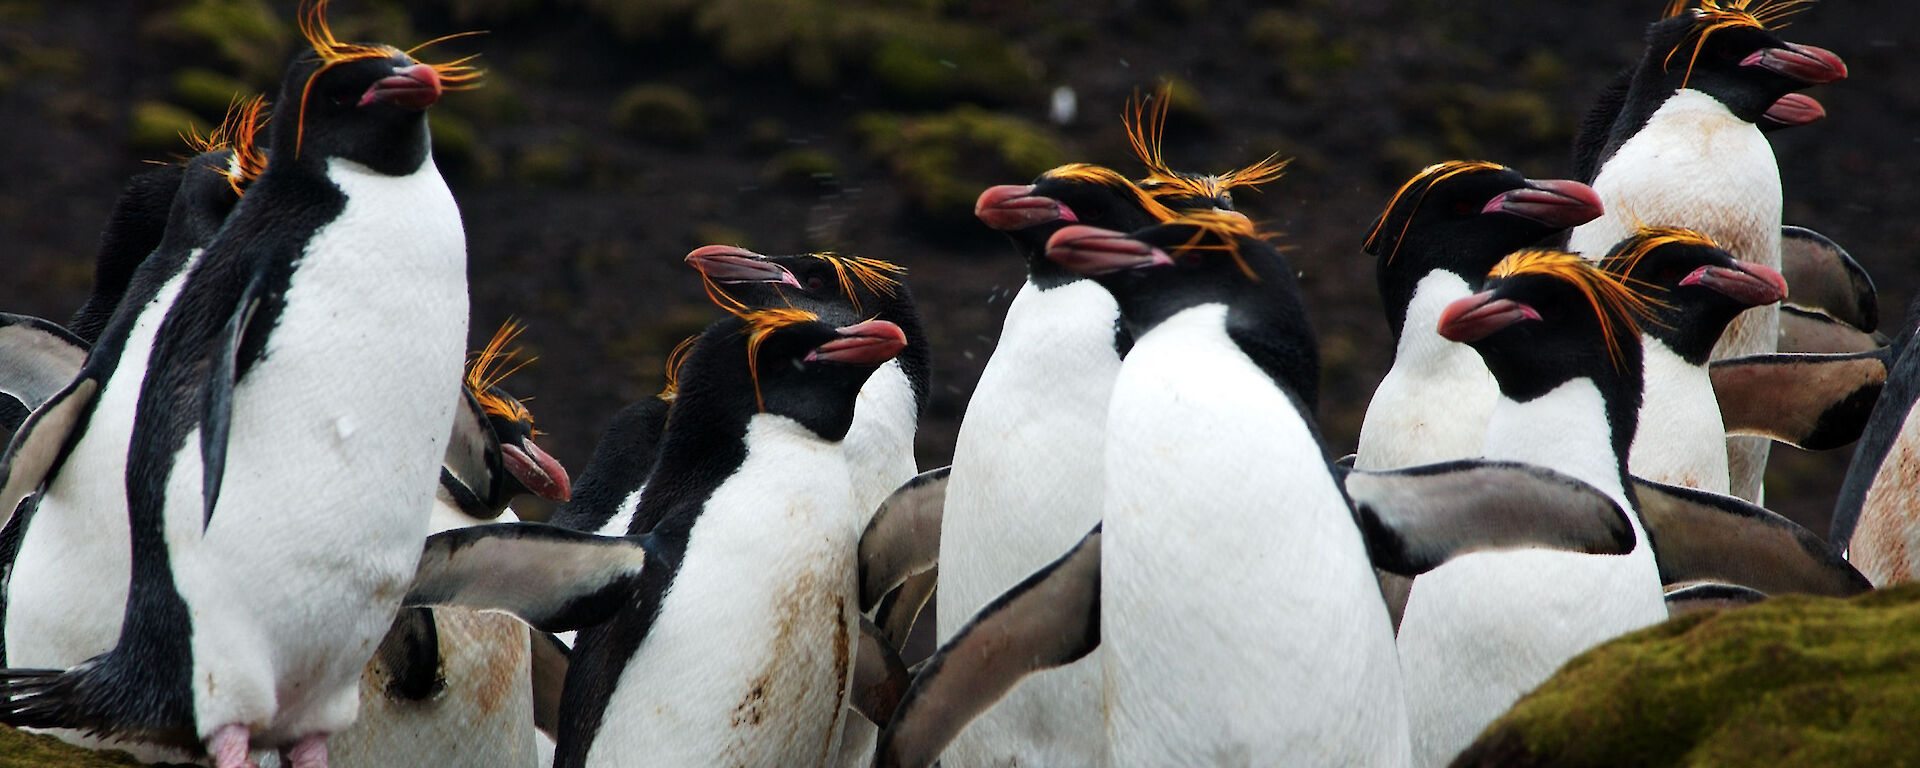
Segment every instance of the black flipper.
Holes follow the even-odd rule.
[[[650,556],[650,538],[605,537],[537,523],[502,523],[454,529],[429,537],[405,605],[445,605],[510,613],[543,632],[576,630],[603,622],[628,601]]]
[[[422,607],[405,607],[399,611],[392,626],[375,651],[374,663],[386,670],[389,677],[388,692],[391,696],[410,701],[423,701],[445,689],[445,680],[442,673],[437,626],[431,609]]]
[[[857,641],[853,679],[851,683],[851,706],[876,726],[885,727],[891,720],[910,682],[908,671],[891,644],[874,623],[862,617],[859,621],[861,631]]]
[[[1593,554],[1624,554],[1634,549],[1636,540],[1627,513],[1598,489],[1560,473],[1524,463],[1475,460],[1460,460],[1389,471],[1346,471],[1343,480],[1376,567],[1402,576],[1416,576],[1462,554],[1489,549],[1550,548]]]
[[[91,409],[101,381],[95,377],[76,380],[31,414],[15,434],[0,470],[5,479],[4,486],[0,486],[0,525],[10,519],[22,500],[28,495],[37,492],[45,482],[48,473],[72,441],[74,428]]]
[[[1827,237],[1810,229],[1791,225],[1781,227],[1781,272],[1788,285],[1787,303],[1818,310],[1862,331],[1876,331],[1878,319],[1877,290],[1866,270],[1843,248]]]
[[[1665,598],[1670,618],[1708,610],[1715,610],[1738,607],[1763,601],[1768,598],[1765,593],[1746,587],[1715,582],[1699,582],[1668,591]]]
[[[1777,351],[1785,353],[1805,353],[1838,354],[1867,352],[1887,345],[1889,340],[1880,334],[1864,332],[1821,312],[1791,305],[1781,305],[1779,333]]]
[[[858,553],[861,590],[859,608],[862,613],[870,612],[884,595],[910,576],[927,570],[937,564],[941,522],[950,467],[940,467],[920,474],[909,480],[882,502],[860,539]]]
[[[1797,593],[1842,597],[1870,590],[1870,582],[1816,535],[1780,515],[1737,498],[1633,478],[1633,490],[1664,584],[1698,581],[1713,581],[1751,588],[1770,595]]]
[[[1758,355],[1711,362],[1709,371],[1727,434],[1765,437],[1806,450],[1828,450],[1849,444],[1861,437],[1887,377],[1891,350],[1884,347],[1869,352],[1849,354],[1786,354]]]
[[[1074,662],[1098,647],[1100,640],[1100,526],[1096,525],[1073,549],[987,605],[968,624],[919,668],[892,721],[879,735],[875,768],[920,768],[933,764],[948,743],[978,714],[988,708],[1028,674]]]
[[[220,493],[231,427],[234,390],[238,383],[240,353],[249,323],[262,303],[263,277],[257,273],[243,291],[236,309],[227,322],[209,359],[207,384],[202,402],[203,409],[200,438],[203,467],[203,530],[209,525]]]
[[[549,633],[530,632],[531,652],[531,685],[534,725],[551,738],[557,738],[559,724],[561,695],[570,666],[570,650],[560,639]]]
[[[57,324],[36,317],[0,313],[0,393],[16,398],[29,410],[36,409],[78,377],[89,352],[90,345]]]
[[[903,650],[920,614],[937,587],[939,568],[935,567],[909,577],[885,596],[874,612],[874,621],[890,645],[897,650]]]

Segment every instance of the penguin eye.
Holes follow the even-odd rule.
[[[1203,258],[1200,253],[1193,251],[1188,252],[1180,257],[1180,263],[1187,266],[1198,266],[1203,262]]]
[[[1461,200],[1455,202],[1452,207],[1455,214],[1463,216],[1472,215],[1478,213],[1477,208],[1469,201]]]
[[[1673,267],[1669,267],[1662,270],[1659,274],[1658,282],[1665,284],[1677,284],[1684,276],[1682,269]]]
[[[809,291],[818,291],[824,288],[825,283],[823,279],[817,275],[807,277],[805,284],[805,288]]]

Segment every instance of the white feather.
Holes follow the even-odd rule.
[[[1435,270],[1420,279],[1408,305],[1392,367],[1373,394],[1359,435],[1356,467],[1363,470],[1390,469],[1478,456],[1489,417],[1498,398],[1498,386],[1477,352],[1470,347],[1438,336],[1438,319],[1448,304],[1473,292],[1462,278],[1446,270]]]
[[[1644,389],[1638,427],[1632,447],[1629,464],[1632,475],[1657,482],[1728,494],[1728,473],[1725,429],[1706,366],[1691,365],[1657,339],[1643,334],[1641,338],[1644,352]]]

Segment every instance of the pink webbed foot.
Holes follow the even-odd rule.
[[[302,738],[296,744],[282,751],[283,761],[291,768],[328,768],[327,734],[311,734]]]
[[[207,751],[214,762],[215,768],[259,768],[253,763],[248,761],[249,731],[246,726],[239,724],[228,724],[217,729],[207,741]]]

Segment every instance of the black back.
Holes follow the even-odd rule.
[[[144,170],[130,178],[113,207],[102,235],[96,259],[93,291],[67,325],[76,336],[92,344],[97,341],[118,304],[129,288],[137,268],[159,245],[169,219],[175,194],[181,185],[186,170],[184,166],[169,164]]]
[[[687,550],[690,534],[711,495],[737,472],[747,457],[746,432],[763,399],[766,412],[791,417],[824,439],[838,441],[850,426],[858,390],[875,368],[803,360],[807,352],[836,336],[829,323],[805,323],[775,330],[758,350],[759,392],[747,365],[748,347],[740,318],[727,318],[709,326],[688,354],[678,376],[679,390],[663,435],[655,468],[646,485],[630,534],[646,533],[665,567],[647,567],[632,601],[605,624],[579,632],[561,703],[555,768],[579,768],[602,728],[607,705],[626,665],[644,643]]]
[[[656,397],[648,397],[623,408],[608,421],[595,445],[593,453],[572,490],[571,498],[556,507],[550,520],[552,524],[584,531],[597,531],[616,515],[623,501],[646,483],[653,470],[672,402]]]

